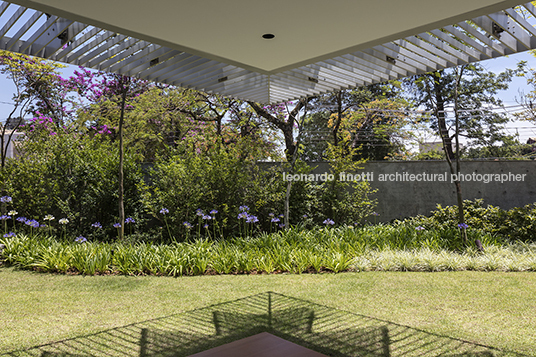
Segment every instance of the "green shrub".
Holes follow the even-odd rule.
[[[482,230],[497,236],[503,241],[510,240],[519,240],[525,242],[532,242],[536,241],[536,204],[530,204],[522,207],[505,210],[492,205],[484,206],[484,202],[481,198],[473,201],[465,199],[464,203],[465,219],[470,228]],[[420,216],[394,222],[395,225],[403,224],[418,225],[422,226],[429,230],[432,229],[445,229],[448,227],[456,227],[458,222],[458,206],[449,206],[443,207],[439,204],[429,217]]]

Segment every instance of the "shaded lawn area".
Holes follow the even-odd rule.
[[[8,352],[64,339],[78,337],[108,329],[174,314],[270,291],[358,314],[376,318],[437,334],[527,355],[533,355],[536,338],[536,273],[467,272],[418,273],[390,272],[376,272],[329,274],[230,275],[185,277],[178,278],[145,276],[136,277],[122,276],[77,276],[42,274],[2,267],[0,271],[0,317],[0,352]]]

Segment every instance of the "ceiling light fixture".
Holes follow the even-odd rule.
[[[265,39],[271,39],[275,38],[275,35],[270,33],[269,33],[262,35],[262,38]]]

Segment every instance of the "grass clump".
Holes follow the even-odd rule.
[[[265,273],[288,272],[297,274],[304,273],[356,271],[453,271],[466,270],[489,271],[536,271],[536,245],[521,242],[508,244],[495,236],[476,229],[469,229],[468,234],[472,241],[479,239],[485,247],[485,253],[478,252],[475,247],[462,248],[459,242],[459,230],[450,228],[422,230],[403,222],[396,225],[381,225],[362,227],[317,228],[309,230],[297,228],[270,234],[261,234],[255,237],[237,237],[226,240],[211,241],[199,239],[188,242],[165,244],[138,242],[75,242],[48,237],[20,235],[1,239],[6,246],[3,256],[5,263],[19,268],[50,272],[92,275],[104,274],[181,276],[186,275]]]

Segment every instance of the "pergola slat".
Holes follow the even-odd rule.
[[[0,29],[0,48],[4,49],[95,69],[173,85],[177,85],[232,97],[271,103],[401,78],[511,54],[536,48],[536,30],[522,13],[524,10],[536,18],[536,8],[530,3],[479,16],[450,25],[425,31],[344,54],[273,73],[263,73],[234,64],[212,59],[119,33],[112,29],[105,29],[34,10],[6,1],[0,1],[0,14],[5,20]]]

